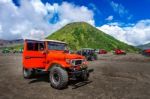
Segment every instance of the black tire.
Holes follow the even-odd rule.
[[[90,59],[92,61],[96,60],[95,59],[94,56],[91,56]]]
[[[68,83],[68,74],[66,70],[65,70],[60,67],[59,67],[53,66],[55,67],[52,67],[50,71],[49,76],[50,83],[53,88],[60,89],[66,88]]]
[[[96,61],[97,59],[98,61],[98,56],[97,55],[94,57]]]
[[[23,68],[23,77],[27,79],[31,78],[33,74],[33,71],[31,69],[27,69]]]

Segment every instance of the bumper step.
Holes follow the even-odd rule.
[[[81,74],[85,72],[85,70],[81,70],[83,71],[76,71],[70,72],[71,74],[76,75]],[[86,70],[88,73],[90,73],[94,71],[94,69],[90,69]]]

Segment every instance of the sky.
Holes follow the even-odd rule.
[[[67,24],[73,22],[78,22],[83,21],[88,23],[92,25],[98,29],[114,37],[119,40],[129,44],[132,45],[138,45],[145,44],[150,42],[150,0],[79,0],[25,0],[0,0],[0,39],[9,39],[32,38],[41,39],[61,28]]]

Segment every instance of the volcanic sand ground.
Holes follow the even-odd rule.
[[[119,55],[119,56],[108,53],[110,54],[103,55],[99,55],[99,57],[97,61],[95,61],[89,62],[89,67],[94,69],[95,71],[91,74],[88,82],[69,82],[69,84],[68,88],[61,90],[57,90],[51,87],[49,83],[48,76],[47,74],[40,74],[35,77],[31,79],[24,79],[22,75],[22,58],[21,54],[5,54],[7,55],[0,54],[0,99],[150,99],[150,57],[146,57],[139,54],[135,54]]]

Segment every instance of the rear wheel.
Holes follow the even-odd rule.
[[[27,69],[23,68],[23,74],[24,78],[28,78],[27,79],[31,77],[33,73],[34,72],[30,69]]]
[[[126,55],[126,53],[123,54]]]
[[[58,67],[54,66],[56,67],[52,67],[51,71],[50,69],[49,77],[52,88],[53,87],[57,89],[61,89],[66,87],[68,83],[68,75],[67,71],[61,68],[62,67]]]
[[[96,60],[95,59],[94,56],[91,56],[90,59],[92,61]]]

